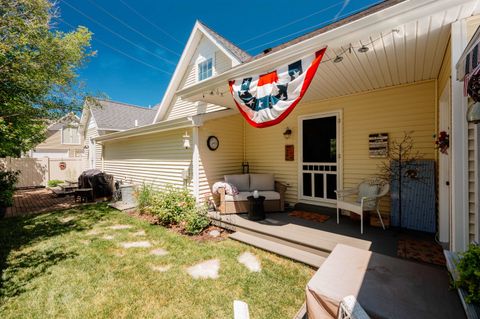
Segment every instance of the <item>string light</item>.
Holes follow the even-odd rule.
[[[369,51],[371,46],[386,36],[390,35],[394,33],[400,33],[400,29],[392,29],[389,33],[382,35],[378,38],[374,39],[367,43],[360,46],[356,47],[351,44],[349,44],[347,48],[344,49],[333,57],[332,58],[321,60],[321,64],[329,62],[338,63],[342,62],[344,58],[344,55],[348,52],[350,55],[354,49],[361,53],[365,53]],[[223,96],[224,92],[220,92],[217,88],[215,91],[211,91],[206,94],[212,95]],[[203,98],[205,98],[206,93],[203,93]]]

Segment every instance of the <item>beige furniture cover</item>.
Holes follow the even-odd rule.
[[[346,296],[351,295],[355,296],[359,303],[372,318],[412,319],[417,318],[461,318],[463,311],[455,292],[449,290],[449,282],[448,275],[445,270],[440,268],[378,254],[345,245],[338,244],[306,286],[306,300],[308,319],[336,318],[340,301]]]

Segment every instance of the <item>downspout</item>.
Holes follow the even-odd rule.
[[[193,191],[193,195],[198,203],[200,200],[200,184],[199,186],[200,173],[199,162],[200,164],[199,143],[199,127],[195,125],[192,129],[192,140],[193,144],[192,163],[192,175]]]

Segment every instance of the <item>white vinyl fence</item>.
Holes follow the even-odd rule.
[[[46,157],[42,158],[8,158],[0,158],[0,163],[3,163],[7,169],[15,170],[19,170],[20,172],[19,180],[16,186],[18,188],[28,187],[47,186],[48,180],[77,180],[78,176],[87,168],[86,162],[80,158],[78,159],[73,159],[69,158],[65,159],[50,158]]]

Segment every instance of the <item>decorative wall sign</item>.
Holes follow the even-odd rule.
[[[63,161],[59,163],[59,166],[60,170],[65,170],[67,165],[66,166],[66,162],[63,162]]]
[[[285,145],[285,161],[294,161],[294,145]]]
[[[369,134],[369,157],[372,158],[386,158],[388,154],[388,133],[377,133],[373,134]]]

